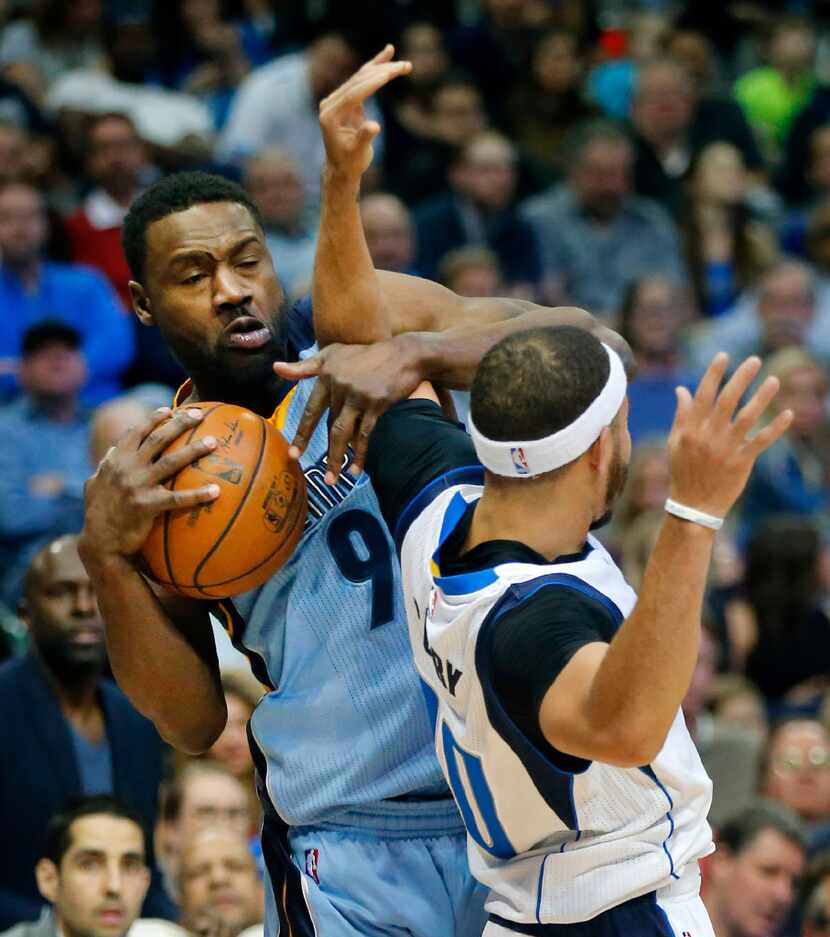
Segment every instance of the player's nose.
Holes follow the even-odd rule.
[[[220,265],[217,269],[214,276],[213,301],[214,306],[218,311],[230,306],[235,307],[248,305],[252,298],[248,284],[231,269]]]

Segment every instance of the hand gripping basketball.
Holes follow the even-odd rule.
[[[182,469],[216,449],[216,439],[204,437],[184,446],[175,453],[162,455],[165,449],[176,439],[199,423],[203,415],[200,410],[162,408],[141,424],[133,428],[109,451],[85,486],[85,524],[81,539],[82,550],[91,555],[132,557],[140,550],[151,530],[156,517],[163,512],[183,508],[189,508],[215,500],[219,494],[219,486],[211,483],[190,489],[169,490],[163,483]]]
[[[769,376],[744,405],[738,409],[741,400],[758,374],[762,364],[758,357],[750,357],[741,364],[723,388],[719,390],[728,365],[728,356],[721,352],[715,358],[702,379],[694,396],[684,387],[677,388],[678,405],[668,444],[671,466],[671,499],[716,517],[724,517],[743,491],[753,466],[759,455],[777,441],[790,426],[793,415],[788,409],[780,413],[767,425],[755,433],[779,387],[778,379]]]

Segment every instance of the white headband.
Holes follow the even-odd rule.
[[[569,425],[549,436],[529,441],[494,441],[482,435],[468,416],[468,425],[477,455],[483,466],[496,475],[519,478],[528,478],[552,471],[571,462],[586,452],[599,436],[602,430],[611,423],[622,405],[627,389],[627,380],[621,359],[613,349],[603,343],[609,359],[610,369],[607,381],[602,390],[585,411]]]

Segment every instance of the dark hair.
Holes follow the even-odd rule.
[[[601,392],[609,376],[610,366],[608,357],[599,340],[588,332],[572,326],[538,328],[508,336],[491,349],[481,361],[471,389],[471,416],[477,428],[484,436],[497,441],[538,439],[559,431],[580,416]]]
[[[76,350],[81,347],[81,337],[79,332],[71,326],[58,320],[45,320],[32,326],[25,331],[22,341],[22,356],[26,357],[52,345],[61,345]]]
[[[806,836],[802,823],[794,812],[782,804],[759,797],[722,824],[718,832],[717,840],[720,845],[724,845],[734,854],[740,854],[753,843],[760,834],[769,829],[773,830],[789,840],[801,849],[806,852]]]
[[[47,826],[44,856],[59,866],[64,856],[72,845],[71,828],[76,821],[86,817],[100,815],[126,819],[136,824],[142,833],[145,858],[150,856],[150,847],[148,833],[139,814],[130,806],[109,795],[96,795],[70,799],[61,811],[51,817]]]
[[[144,277],[147,248],[146,235],[148,227],[154,222],[197,205],[225,202],[230,202],[242,205],[250,212],[257,224],[262,225],[259,209],[246,191],[238,184],[218,175],[201,172],[182,172],[167,176],[148,188],[132,205],[124,219],[122,241],[126,258],[133,276],[139,281]]]
[[[125,112],[115,111],[107,111],[107,112],[90,115],[86,124],[86,137],[88,146],[91,142],[92,136],[101,124],[114,120],[119,121],[129,127],[138,139],[139,133],[135,123],[131,116]]]
[[[626,133],[622,126],[606,118],[590,118],[579,123],[567,133],[563,141],[561,162],[568,168],[574,168],[579,165],[586,149],[592,144],[596,142],[622,143],[633,152],[633,145],[630,138]]]

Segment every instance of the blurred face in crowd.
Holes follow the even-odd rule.
[[[126,818],[95,814],[78,818],[70,828],[71,843],[58,868],[50,859],[41,859],[36,869],[37,883],[43,896],[54,905],[61,934],[65,937],[123,937],[138,917],[151,878],[146,863],[143,833],[136,823]]]
[[[263,891],[254,860],[244,837],[224,830],[210,829],[194,835],[183,848],[179,873],[180,923],[193,934],[214,932],[209,926],[218,920],[224,926],[222,931],[232,937],[263,919]]]
[[[814,314],[814,297],[812,280],[808,270],[796,264],[784,264],[767,274],[762,280],[758,306],[758,314],[764,328],[764,343],[768,351],[802,343]]]
[[[683,66],[691,77],[695,86],[699,88],[705,88],[711,80],[713,71],[713,56],[711,44],[704,34],[696,31],[686,30],[677,30],[669,40],[667,50],[670,56]]]
[[[21,172],[26,141],[26,136],[22,129],[12,124],[0,123],[0,184],[15,177]]]
[[[736,692],[720,703],[717,708],[716,715],[719,720],[739,727],[762,741],[766,739],[768,732],[767,719],[763,700],[758,693],[747,690],[743,692]]]
[[[74,396],[86,382],[87,374],[84,358],[80,349],[55,340],[25,355],[21,360],[19,378],[21,385],[32,397],[50,400],[58,400]]]
[[[450,179],[456,190],[484,209],[499,210],[506,208],[512,200],[516,185],[515,153],[511,145],[504,139],[495,135],[485,135],[474,141],[467,147],[460,162],[450,171]]]
[[[632,182],[631,177],[633,154],[630,144],[623,138],[599,138],[588,142],[581,150],[570,173],[570,184],[583,210],[596,220],[603,222],[613,220],[621,211],[624,201],[631,191]]]
[[[414,257],[414,238],[412,225],[408,210],[401,200],[394,196],[385,194],[376,194],[365,197],[361,203],[360,210],[364,233],[371,258],[376,268],[401,272],[410,267]]]
[[[115,116],[97,121],[89,135],[88,168],[90,176],[107,191],[117,198],[123,194],[129,195],[133,193],[138,185],[140,173],[146,167],[146,156],[144,146],[130,121]]]
[[[815,54],[815,35],[812,29],[806,24],[793,24],[782,27],[774,32],[770,46],[770,60],[773,67],[788,73],[795,73],[806,70],[812,66]]]
[[[707,203],[726,206],[740,204],[745,199],[747,182],[745,165],[739,150],[730,144],[721,142],[711,144],[702,151],[699,157],[692,181],[693,192],[698,199]]]
[[[355,52],[343,37],[335,34],[330,34],[322,37],[314,42],[309,49],[309,75],[312,94],[317,102],[332,92],[355,72],[360,65]]]
[[[438,89],[433,97],[433,125],[436,136],[442,141],[455,145],[460,145],[480,133],[486,127],[486,119],[480,95],[474,86],[466,84],[451,84]]]
[[[271,365],[284,354],[283,311],[286,301],[261,229],[246,206],[232,202],[218,202],[199,205],[169,215],[148,225],[144,284],[130,283],[135,311],[144,324],[157,324],[169,347],[203,392],[221,394],[223,399],[250,400],[280,386]]]
[[[35,558],[26,579],[25,594],[19,613],[26,624],[33,643],[52,671],[59,675],[98,670],[103,665],[106,655],[103,623],[92,584],[80,559],[75,535],[58,539],[42,550]]]
[[[496,296],[503,286],[498,266],[489,262],[465,265],[456,270],[451,279],[445,284],[458,295],[468,297],[491,297]]]
[[[236,777],[248,782],[253,766],[247,736],[247,724],[253,710],[247,702],[235,693],[226,693],[225,697],[228,715],[226,726],[217,740],[209,751],[209,757],[220,762]]]
[[[810,139],[810,163],[808,171],[809,180],[813,188],[821,192],[830,191],[830,126],[823,126],[814,131]]]
[[[153,36],[148,25],[142,22],[128,22],[115,26],[109,38],[108,47],[113,73],[117,79],[130,83],[143,83],[148,69],[151,65],[156,50]]]
[[[525,15],[528,4],[527,0],[485,0],[485,6],[489,15],[495,23],[503,28],[512,28],[524,24]]]
[[[541,40],[534,53],[532,63],[532,71],[538,85],[544,92],[555,95],[564,93],[578,87],[582,74],[582,62],[580,58],[575,37],[566,33],[553,33]]]
[[[714,679],[717,661],[717,650],[715,642],[708,630],[704,628],[701,632],[701,638],[698,656],[689,687],[681,705],[684,714],[688,720],[695,720],[703,710],[708,700]]]
[[[184,791],[179,822],[179,834],[183,842],[198,832],[211,827],[221,827],[242,836],[247,836],[251,822],[250,808],[245,789],[235,777],[216,771],[197,771],[189,779]]]
[[[90,431],[90,454],[92,466],[97,466],[111,446],[115,445],[130,429],[144,420],[150,415],[150,410],[137,400],[128,398],[118,398],[96,408]]]
[[[289,231],[295,228],[301,221],[305,200],[303,182],[296,164],[288,155],[275,150],[264,152],[250,161],[246,169],[245,186],[261,212],[265,224]]]
[[[827,405],[828,383],[827,376],[819,365],[794,368],[780,377],[781,385],[775,404],[777,410],[792,409],[794,416],[790,432],[804,439],[812,437],[827,421]]]
[[[810,720],[795,720],[784,725],[773,734],[769,744],[767,771],[765,781],[765,795],[785,803],[807,822],[820,822],[830,817],[830,737],[820,722]]]
[[[681,65],[670,62],[664,62],[645,67],[641,70],[632,115],[633,120],[638,130],[646,139],[669,140],[685,133],[692,119],[694,108],[694,100],[690,80]]]
[[[798,883],[805,866],[805,857],[801,847],[774,829],[763,829],[737,856],[721,843],[712,859],[710,867],[710,886],[714,891],[730,937],[775,937],[788,914],[796,898]]]
[[[66,25],[70,32],[81,37],[85,37],[94,33],[100,23],[102,12],[102,0],[75,0],[70,4],[66,4]]]
[[[21,183],[8,185],[0,191],[0,261],[13,267],[22,267],[37,261],[47,238],[47,222],[41,197],[37,191],[29,186]]]
[[[813,910],[812,914],[808,911],[804,921],[803,930],[803,937],[828,937],[830,933],[830,875],[823,878],[815,888],[808,900],[808,909],[816,900],[819,906]]]
[[[416,23],[406,29],[403,34],[401,42],[401,58],[412,62],[412,69],[410,80],[419,86],[429,87],[439,80],[449,67],[449,60],[440,30],[428,23]]]
[[[646,360],[662,358],[677,351],[679,323],[678,305],[680,301],[675,288],[669,280],[661,277],[651,277],[642,281],[638,287],[629,322],[629,340],[636,356]]]

